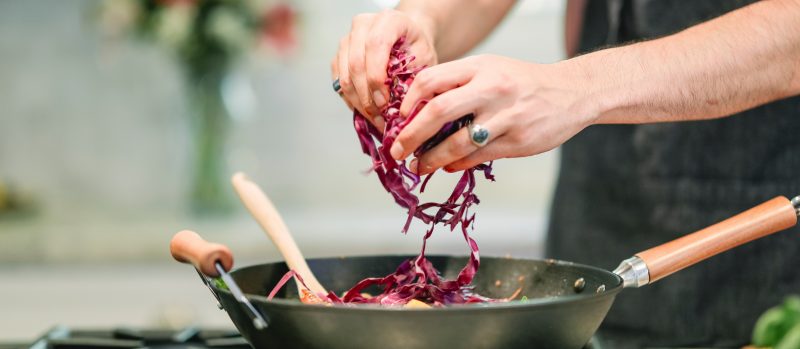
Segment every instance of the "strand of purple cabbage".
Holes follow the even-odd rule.
[[[442,203],[431,202],[422,204],[413,192],[420,184],[420,177],[408,169],[405,160],[397,161],[391,157],[389,149],[402,129],[413,120],[425,102],[418,103],[408,117],[403,117],[399,110],[404,97],[416,74],[426,67],[411,67],[414,57],[409,54],[402,38],[393,45],[387,70],[387,84],[390,89],[390,101],[381,114],[387,124],[382,134],[358,112],[354,112],[354,125],[363,152],[371,157],[373,163],[371,169],[377,176],[384,187],[401,207],[408,209],[408,217],[402,231],[407,232],[412,219],[416,218],[429,224],[419,256],[402,263],[394,273],[382,278],[369,278],[362,281],[344,295],[342,302],[377,303],[388,305],[404,304],[413,299],[437,305],[461,303],[482,302],[489,300],[472,292],[470,285],[479,267],[480,262],[478,244],[469,236],[468,229],[473,225],[475,216],[468,211],[471,206],[479,203],[478,197],[473,193],[476,181],[475,172],[481,170],[486,178],[493,181],[494,177],[491,173],[491,164],[482,164],[464,171],[448,199]],[[471,251],[468,263],[459,273],[455,280],[442,280],[438,272],[424,255],[427,242],[437,224],[449,226],[451,231],[459,227]],[[376,296],[365,296],[360,292],[372,285],[384,285],[384,292]],[[432,173],[423,180],[419,191],[423,192]]]
[[[419,199],[413,192],[418,186],[421,193],[433,174],[428,175],[424,180],[408,169],[405,160],[397,161],[390,156],[389,149],[401,130],[414,118],[425,103],[420,102],[408,117],[403,117],[399,110],[403,99],[416,74],[426,67],[411,67],[414,57],[408,53],[404,38],[400,38],[392,47],[387,72],[387,84],[390,88],[390,102],[380,113],[386,122],[385,132],[380,132],[357,111],[354,112],[353,122],[363,152],[372,158],[370,171],[375,173],[383,186],[400,206],[408,209],[408,217],[401,232],[406,233],[414,217],[429,225],[419,256],[405,261],[389,276],[374,278],[367,278],[359,282],[341,297],[332,292],[318,297],[332,303],[374,303],[391,306],[402,305],[414,299],[430,304],[441,305],[494,301],[474,293],[470,285],[480,265],[479,249],[474,239],[469,236],[468,229],[474,224],[475,214],[468,211],[471,206],[480,202],[474,192],[476,181],[475,171],[481,171],[486,179],[494,181],[491,163],[479,165],[463,171],[449,198],[443,203],[431,202],[420,204]],[[442,280],[439,273],[425,256],[427,242],[437,224],[449,226],[451,231],[459,228],[471,251],[467,265],[463,267],[455,280]],[[270,298],[293,276],[304,282],[291,270],[275,287],[268,298]],[[383,286],[383,293],[373,296],[364,294],[363,291],[372,286]],[[433,144],[426,144],[421,151],[431,148]],[[444,126],[442,131],[453,125],[449,124]]]

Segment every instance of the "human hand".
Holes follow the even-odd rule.
[[[411,15],[395,10],[388,10],[375,14],[367,13],[354,16],[351,31],[340,40],[339,49],[331,64],[332,78],[338,80],[341,87],[340,94],[349,108],[357,110],[380,130],[384,130],[385,122],[380,116],[380,110],[389,102],[389,92],[385,82],[387,75],[386,71],[390,52],[393,45],[399,38],[405,36],[409,52],[416,57],[412,65],[417,66],[431,66],[437,64],[437,56],[434,46],[434,26],[431,20],[421,15]]]
[[[530,156],[555,148],[589,125],[595,116],[582,102],[587,99],[580,95],[587,88],[578,82],[577,74],[573,74],[568,67],[560,63],[545,65],[529,63],[501,56],[481,55],[441,64],[421,71],[416,77],[404,99],[400,112],[407,117],[419,100],[428,100],[410,123],[400,132],[390,151],[394,159],[404,159],[428,139],[435,135],[446,122],[455,120],[467,114],[474,114],[473,124],[479,124],[490,132],[488,143],[481,147],[472,143],[467,128],[461,129],[411,163],[409,168],[422,176],[442,167],[449,172],[467,169],[482,163],[500,158]]]

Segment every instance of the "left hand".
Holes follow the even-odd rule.
[[[402,131],[394,142],[391,153],[395,159],[405,159],[425,141],[438,132],[445,123],[473,112],[474,116],[473,124],[478,123],[490,131],[488,144],[480,148],[471,142],[466,127],[460,130],[410,164],[411,170],[423,176],[443,167],[448,172],[463,170],[494,159],[535,155],[555,148],[589,125],[593,119],[592,113],[579,102],[586,100],[579,95],[587,88],[571,78],[567,67],[561,63],[547,65],[535,64],[500,56],[481,55],[441,64],[422,70],[415,78],[401,106],[401,114],[407,116],[418,100],[429,101]]]

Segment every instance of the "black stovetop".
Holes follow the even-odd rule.
[[[29,343],[0,343],[0,349],[141,349],[145,348],[152,349],[251,349],[250,345],[236,331],[230,330],[202,329],[191,327],[179,331],[167,330],[148,330],[123,328],[99,330],[71,329],[63,326],[58,326],[48,331],[39,338]],[[600,349],[594,340],[587,345],[584,349]]]
[[[140,349],[144,348],[153,349],[252,349],[236,330],[209,329],[203,329],[191,327],[180,330],[148,329],[119,328],[113,329],[72,329],[62,326],[58,326],[46,332],[39,338],[27,343],[6,343],[0,342],[0,349]],[[604,339],[602,335],[594,337],[583,349],[610,349],[629,348],[631,345],[623,345],[611,338]]]
[[[192,327],[177,331],[171,330],[149,329],[133,329],[123,328],[99,330],[70,329],[66,327],[60,326],[52,329],[31,343],[0,343],[0,349],[133,349],[139,348],[162,349],[200,349],[205,348],[228,349],[251,349],[250,345],[235,331],[229,330],[203,329]]]

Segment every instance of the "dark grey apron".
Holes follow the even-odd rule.
[[[800,98],[791,98],[766,105],[720,120],[646,125],[609,125],[591,126],[563,145],[560,173],[553,203],[547,249],[549,257],[575,261],[612,269],[622,260],[634,253],[699,229],[778,195],[800,195]],[[779,303],[785,295],[800,292],[800,229],[795,228],[730,251],[641,289],[623,291],[600,330],[611,341],[622,340],[620,347],[667,346],[738,346],[748,343],[755,320],[766,309]],[[589,1],[581,41],[581,52],[590,51],[606,45],[667,35],[745,5],[746,1],[718,0]]]

